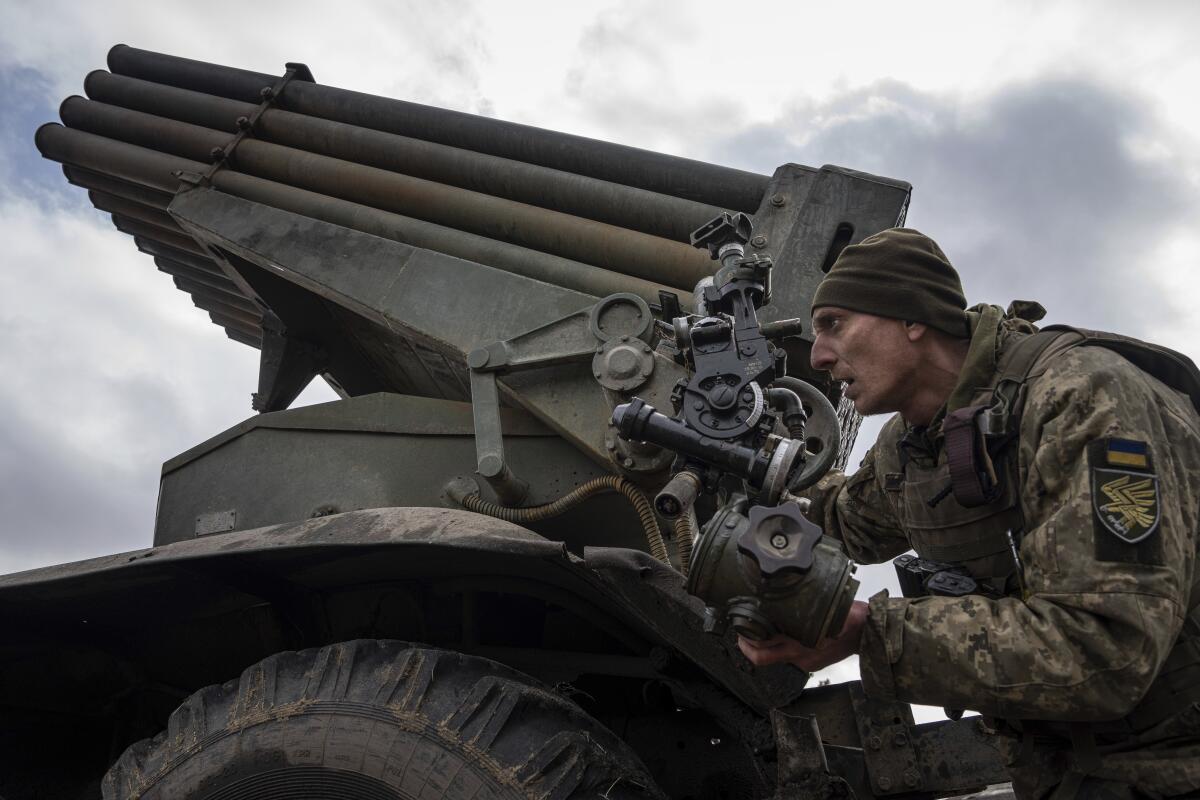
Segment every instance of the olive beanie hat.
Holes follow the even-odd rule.
[[[959,276],[943,252],[933,240],[913,229],[893,228],[868,237],[860,243],[844,249],[816,290],[812,305],[813,311],[822,306],[838,306],[849,310],[925,324],[958,338],[969,338],[970,330],[965,298]]]

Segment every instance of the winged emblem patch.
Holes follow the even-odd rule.
[[[1106,529],[1124,541],[1132,544],[1141,541],[1151,535],[1157,528],[1160,517],[1160,507],[1157,475],[1110,469],[1093,469],[1092,503],[1096,517]]]

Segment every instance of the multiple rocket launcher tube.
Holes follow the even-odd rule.
[[[659,289],[675,291],[688,306],[692,287],[713,272],[708,254],[688,246],[689,233],[723,210],[755,212],[768,184],[766,176],[537,128],[329,87],[293,76],[259,116],[253,128],[211,178],[212,188],[255,202],[535,278],[598,297],[624,290],[656,303]],[[40,127],[35,140],[44,157],[63,163],[68,181],[87,189],[95,207],[112,214],[115,226],[127,233],[234,339],[257,346],[261,336],[261,310],[165,211],[184,173],[203,175],[256,111],[280,78],[116,45],[108,54],[109,71],[93,71],[84,82],[87,97],[69,96],[60,107],[62,123]]]

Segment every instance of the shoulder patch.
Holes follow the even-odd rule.
[[[1120,467],[1128,467],[1136,469],[1150,469],[1148,444],[1141,441],[1115,438],[1106,439],[1105,454],[1105,461],[1109,466]]]
[[[1153,534],[1159,525],[1160,509],[1157,475],[1147,473],[1107,468],[1092,467],[1092,502],[1097,521],[1109,532],[1130,544],[1139,542]]]
[[[1161,518],[1160,486],[1158,476],[1152,471],[1153,463],[1150,449],[1144,441],[1111,438],[1093,441],[1088,448],[1091,500],[1097,558],[1102,561],[1153,564],[1162,564],[1161,542],[1154,535],[1158,530]]]

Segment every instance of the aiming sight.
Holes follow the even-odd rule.
[[[816,387],[786,375],[786,353],[772,341],[800,332],[799,319],[760,325],[756,311],[769,302],[772,260],[761,255],[745,256],[753,225],[747,215],[724,213],[691,234],[692,245],[706,249],[720,264],[714,277],[700,282],[695,291],[696,314],[674,318],[671,327],[681,362],[691,369],[691,377],[678,383],[671,395],[673,414],[669,416],[637,397],[613,409],[612,423],[625,440],[656,445],[676,454],[671,479],[655,499],[655,510],[670,520],[686,514],[701,494],[716,494],[725,500],[704,528],[689,569],[688,590],[708,603],[708,626],[716,633],[731,627],[742,636],[760,641],[782,632],[810,646],[841,629],[857,588],[850,559],[803,514],[808,502],[796,494],[827,472],[836,456],[840,427],[832,404]]]

